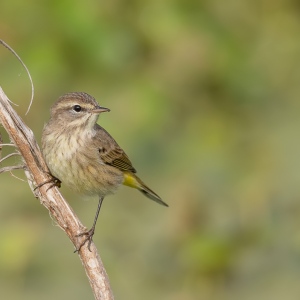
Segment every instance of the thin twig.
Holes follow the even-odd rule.
[[[0,44],[1,44],[16,56],[16,57],[22,65],[26,71],[30,80],[31,86],[31,99],[27,110],[25,114],[26,116],[29,111],[33,102],[34,92],[34,87],[32,78],[30,73],[26,65],[25,64],[16,52],[6,43],[2,40],[0,38]]]
[[[9,154],[1,159],[0,158],[0,163],[2,163],[2,162],[10,157],[15,156],[20,156],[20,153],[11,153]]]
[[[6,172],[10,172],[14,170],[19,170],[23,169],[23,171],[25,167],[24,163],[23,165],[10,166],[4,167],[0,169],[0,174]]]
[[[15,178],[23,182],[27,182],[25,180],[19,177],[12,173],[14,172],[10,171],[10,175]]]

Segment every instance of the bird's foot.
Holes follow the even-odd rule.
[[[51,178],[50,179],[45,181],[38,185],[34,188],[34,191],[39,188],[46,184],[51,183],[53,183],[47,188],[46,192],[50,189],[56,186],[56,187],[60,188],[61,186],[61,181],[50,173],[49,172],[45,172],[51,176]]]
[[[79,248],[77,248],[74,252],[74,253],[79,252],[82,247],[86,244],[87,241],[88,243],[88,249],[91,253],[91,251],[90,247],[93,240],[93,238],[92,240],[95,230],[95,229],[93,226],[90,230],[83,232],[75,236],[77,237],[86,236],[85,240],[80,244]]]

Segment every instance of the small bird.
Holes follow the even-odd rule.
[[[106,130],[96,123],[100,114],[104,112],[110,112],[108,108],[101,107],[91,95],[81,92],[75,92],[62,95],[51,108],[51,116],[48,122],[44,127],[42,135],[42,150],[45,160],[50,171],[53,176],[72,190],[80,194],[89,195],[98,195],[99,201],[94,221],[91,229],[78,235],[87,237],[76,251],[79,251],[82,246],[88,241],[88,250],[90,248],[102,202],[105,196],[115,192],[121,184],[137,189],[150,199],[165,206],[168,206],[158,195],[145,185],[141,179],[136,175],[136,171],[128,157],[121,147],[117,143]]]

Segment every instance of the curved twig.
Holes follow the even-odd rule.
[[[21,154],[17,153],[11,153],[6,156],[0,159],[0,163],[1,163],[5,160],[13,156],[18,156]]]
[[[32,78],[30,73],[26,65],[25,64],[16,52],[6,43],[2,40],[0,38],[0,44],[1,44],[16,56],[16,57],[22,65],[26,71],[30,80],[31,86],[31,99],[27,110],[25,114],[26,116],[29,111],[33,102],[34,94],[34,87]]]

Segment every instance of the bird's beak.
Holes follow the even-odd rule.
[[[111,110],[109,109],[104,107],[98,106],[96,106],[98,107],[94,109],[90,112],[97,114],[99,114],[103,112],[108,112]]]

